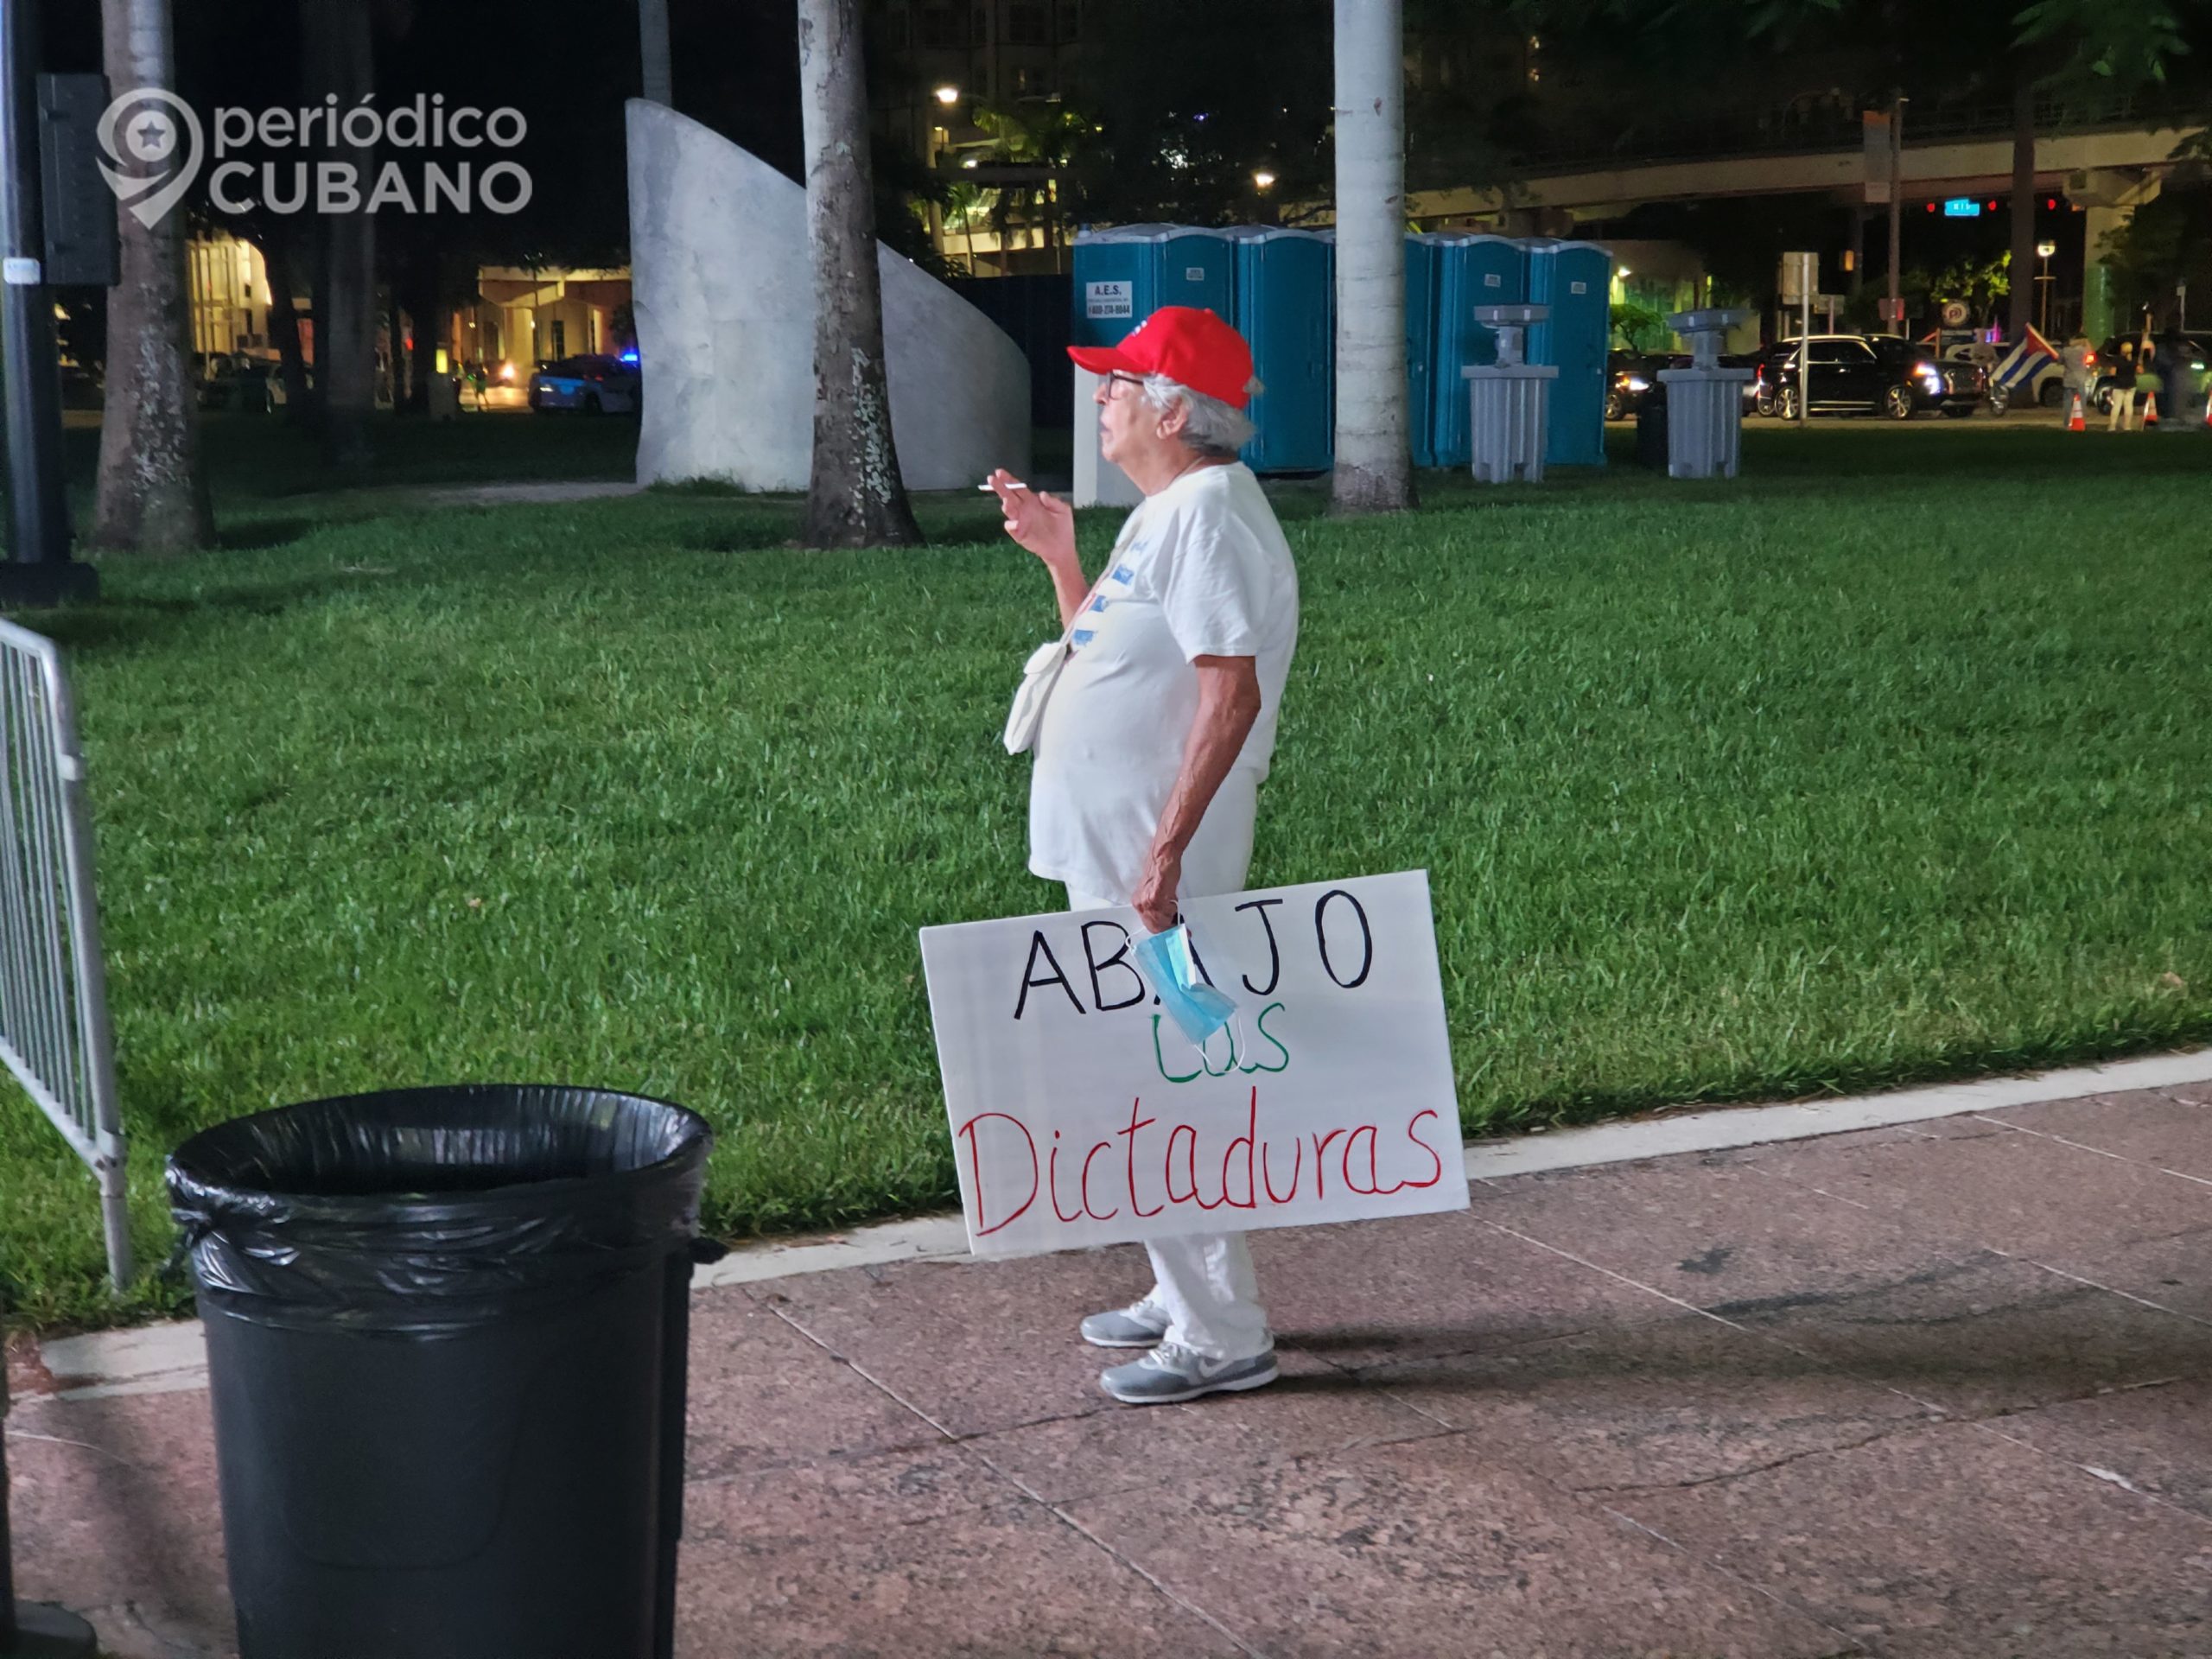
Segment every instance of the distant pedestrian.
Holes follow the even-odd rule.
[[[469,365],[468,378],[474,395],[476,408],[480,412],[486,410],[486,393],[488,384],[488,376],[485,364],[480,359]]]
[[[2137,383],[2137,369],[2133,342],[2123,343],[2109,367],[2111,383],[2110,397],[2111,410],[2107,424],[2107,431],[2126,431],[2132,427]]]
[[[2092,344],[2086,336],[2077,334],[2067,344],[2061,353],[2063,375],[2060,416],[2062,424],[2070,423],[2075,398],[2080,397],[2085,406],[2094,378],[2093,371],[2095,357]]]

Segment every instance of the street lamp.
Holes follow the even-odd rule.
[[[2047,335],[2049,332],[2049,310],[2051,277],[2048,269],[2048,262],[2056,251],[2056,242],[2046,240],[2036,244],[2036,251],[2044,264],[2037,279],[2041,295],[2040,315],[2041,318],[2040,331]]]
[[[954,86],[946,84],[937,86],[933,94],[939,104],[948,107],[956,104],[960,97],[959,89]]]
[[[1265,169],[1255,170],[1253,175],[1254,183],[1258,189],[1264,191],[1272,187],[1276,181],[1276,175]]]

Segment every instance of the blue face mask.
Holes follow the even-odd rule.
[[[1134,945],[1136,960],[1160,1000],[1161,1007],[1193,1045],[1201,1046],[1226,1025],[1237,1010],[1232,999],[1205,982],[1193,966],[1187,926],[1179,925],[1141,939]]]

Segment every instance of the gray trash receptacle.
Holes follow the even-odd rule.
[[[663,1659],[672,1651],[676,1547],[680,1529],[689,1290],[709,1128],[683,1108],[607,1091],[543,1085],[474,1085],[400,1090],[311,1103],[240,1118],[188,1139],[168,1164],[173,1207],[189,1248],[206,1332],[222,1514],[241,1659]]]
[[[1497,360],[1493,364],[1465,366],[1460,371],[1469,387],[1472,476],[1483,482],[1541,481],[1549,435],[1549,395],[1560,372],[1556,365],[1529,364],[1522,359],[1525,331],[1548,316],[1548,308],[1536,304],[1477,307],[1471,314],[1477,321],[1493,330],[1497,338]]]
[[[1667,404],[1667,472],[1675,478],[1735,477],[1739,468],[1743,386],[1754,377],[1751,368],[1721,366],[1717,359],[1725,334],[1756,315],[1748,309],[1706,309],[1669,315],[1667,324],[1692,346],[1692,366],[1660,371],[1658,376]]]

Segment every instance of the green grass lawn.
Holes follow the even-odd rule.
[[[168,1251],[161,1159],[194,1128],[273,1104],[374,1086],[470,1079],[562,1079],[682,1100],[718,1127],[708,1221],[726,1235],[843,1224],[955,1201],[914,930],[1063,903],[1023,869],[1027,768],[996,741],[1023,655],[1054,629],[1045,580],[972,494],[925,501],[925,552],[796,552],[792,502],[680,492],[559,506],[336,512],[296,493],[303,463],[281,456],[258,488],[244,437],[218,454],[227,548],[184,563],[108,560],[102,605],[41,623],[68,646],[82,711],[140,1249]],[[1303,576],[1304,626],[1251,875],[1257,886],[1420,867],[1430,870],[1465,1122],[1472,1130],[1577,1121],[1661,1104],[1851,1090],[2161,1048],[2212,1033],[2212,948],[2206,932],[2212,438],[2085,436],[1976,422],[1751,430],[1737,484],[1676,485],[1625,467],[1497,492],[1433,476],[1418,517],[1336,523],[1310,484],[1278,493]],[[107,1319],[90,1180],[26,1103],[0,1104],[0,1265],[16,1318],[49,1324]],[[486,420],[472,461],[526,475],[620,475],[634,428]],[[124,1312],[181,1306],[179,1288],[145,1287]],[[1090,514],[1082,532],[1095,562],[1118,515]],[[428,442],[407,463],[435,482],[448,460]]]

